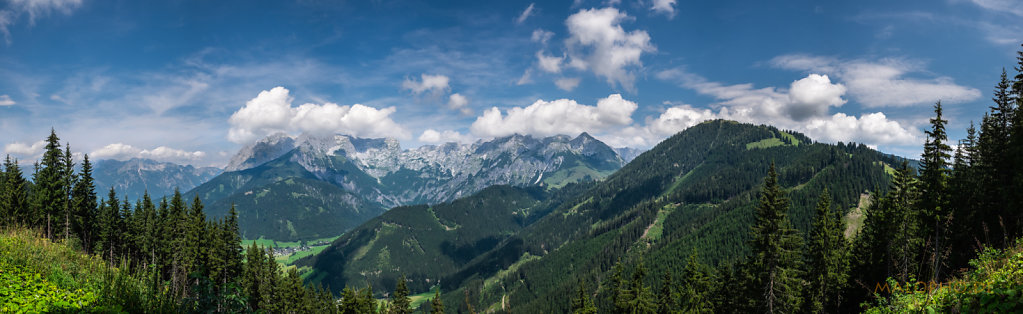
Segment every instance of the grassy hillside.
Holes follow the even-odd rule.
[[[0,231],[0,312],[72,312],[173,311],[174,304],[159,291],[153,291],[144,279],[132,276],[119,269],[109,267],[99,258],[83,254],[68,243],[55,243],[37,236],[36,232],[20,228],[7,228]]]
[[[827,187],[841,208],[854,208],[865,191],[886,187],[889,177],[883,166],[897,161],[862,145],[832,145],[817,143],[800,134],[783,132],[774,128],[719,120],[700,124],[666,140],[589,190],[558,206],[551,214],[528,226],[453,274],[442,279],[445,303],[461,304],[466,292],[478,308],[499,308],[510,305],[517,312],[560,312],[568,309],[570,291],[574,291],[579,280],[590,282],[589,287],[600,287],[610,267],[619,259],[633,265],[642,261],[649,271],[648,282],[655,283],[662,272],[669,271],[679,278],[686,256],[695,251],[704,263],[715,265],[732,263],[747,252],[746,241],[757,191],[770,163],[777,164],[780,180],[792,201],[790,216],[795,226],[802,230],[808,229],[813,207],[820,191]],[[601,289],[597,300],[607,300],[606,290]]]
[[[972,268],[961,278],[939,283],[902,283],[892,280],[886,283],[876,283],[874,292],[881,298],[878,304],[868,309],[867,313],[943,312],[980,313],[1023,313],[1023,241],[1018,241],[1016,245],[1004,250],[988,249],[970,263]]]

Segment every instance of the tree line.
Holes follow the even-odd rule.
[[[411,313],[411,307],[403,277],[389,301],[379,302],[373,298],[372,287],[357,291],[346,287],[339,299],[321,286],[306,286],[294,267],[284,272],[268,248],[252,245],[246,249],[242,248],[238,227],[238,216],[233,205],[226,218],[208,219],[202,203],[197,196],[189,204],[177,189],[172,196],[155,201],[146,193],[138,200],[119,199],[112,187],[104,198],[96,194],[90,158],[84,154],[78,171],[69,144],[62,145],[54,130],[50,131],[41,161],[34,163],[30,181],[16,159],[6,156],[0,176],[0,227],[37,229],[41,237],[71,243],[85,253],[99,257],[111,266],[129,270],[130,274],[154,286],[156,295],[138,304],[123,304],[123,310],[145,312],[171,305],[173,311],[190,312],[347,313]],[[432,303],[434,308],[444,308],[438,299]]]

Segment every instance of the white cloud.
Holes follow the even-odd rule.
[[[249,101],[229,118],[230,129],[227,138],[234,143],[246,143],[276,132],[306,132],[316,134],[330,134],[339,133],[362,137],[389,137],[406,138],[410,137],[406,130],[391,119],[390,115],[396,111],[395,106],[379,109],[359,104],[343,106],[332,103],[320,105],[307,103],[297,107],[292,107],[292,98],[289,91],[282,87],[276,87],[268,91],[263,91],[255,98]]]
[[[482,137],[504,136],[517,133],[539,136],[549,136],[559,134],[578,134],[585,131],[590,132],[600,132],[614,128],[628,125],[632,123],[631,114],[638,108],[637,103],[623,99],[619,94],[614,94],[599,100],[596,106],[583,105],[569,99],[562,99],[551,101],[538,100],[531,105],[524,108],[516,106],[503,112],[499,108],[494,107],[486,111],[471,125],[470,129],[473,134]]]
[[[470,108],[466,107],[469,102],[468,98],[458,93],[454,93],[449,96],[448,107],[451,109],[460,111],[463,115],[471,115],[472,111]]]
[[[1001,12],[1006,12],[1023,17],[1023,2],[1016,0],[972,0],[973,3],[986,9]]]
[[[675,10],[674,5],[676,4],[676,0],[653,0],[651,4],[651,10],[658,13],[663,13],[669,16],[669,18],[673,18],[675,14]]]
[[[437,93],[445,91],[449,89],[449,84],[450,80],[449,77],[442,75],[421,74],[421,78],[418,82],[413,78],[406,78],[402,85],[403,89],[411,90],[415,94],[420,94],[427,91]]]
[[[918,62],[895,59],[885,59],[875,62],[860,60],[845,61],[832,58],[802,55],[786,55],[774,58],[771,62],[776,67],[794,70],[823,72],[831,74],[841,80],[847,87],[850,95],[860,103],[868,107],[884,107],[888,106],[899,107],[919,105],[928,105],[940,100],[947,103],[961,103],[975,100],[981,96],[981,92],[974,88],[958,85],[950,77],[942,76],[931,79],[905,78],[906,74],[917,72],[926,72]]]
[[[0,95],[0,106],[11,106],[16,104],[16,102],[11,99],[9,95],[3,94],[5,95]]]
[[[530,3],[528,7],[524,10],[516,20],[516,24],[521,24],[534,13],[534,11],[535,3]]]
[[[532,69],[530,68],[525,70],[522,76],[517,80],[516,85],[522,85],[529,84],[533,83],[532,76]]]
[[[687,105],[682,105],[669,108],[656,119],[647,122],[647,127],[652,134],[663,136],[669,136],[705,121],[718,118],[710,109],[697,109]]]
[[[575,89],[580,83],[580,78],[560,78],[555,81],[555,85],[560,89],[567,91],[571,91]]]
[[[0,31],[4,36],[8,44],[11,42],[11,36],[9,26],[14,24],[20,15],[28,13],[29,18],[29,25],[35,25],[37,19],[55,13],[60,13],[65,15],[69,15],[82,4],[82,0],[9,0],[10,6],[5,10],[0,10]]]
[[[5,145],[4,150],[6,154],[12,154],[28,158],[33,158],[40,154],[45,146],[47,142],[41,140],[30,145],[24,143],[16,142]]]
[[[571,36],[566,42],[570,59],[569,65],[578,69],[590,69],[593,73],[606,79],[609,84],[614,85],[618,84],[632,91],[635,75],[629,68],[642,66],[640,58],[643,53],[656,51],[655,47],[650,43],[650,37],[646,31],[638,30],[627,32],[620,26],[621,22],[631,19],[628,15],[613,8],[581,10],[567,18],[566,23]]]
[[[419,141],[425,143],[449,143],[447,142],[466,143],[471,142],[475,139],[469,135],[458,133],[460,132],[449,130],[441,131],[437,131],[433,129],[426,129],[418,138]]]
[[[846,102],[842,97],[847,90],[843,85],[831,83],[827,75],[811,74],[792,83],[787,91],[771,87],[755,89],[752,84],[725,85],[717,82],[711,82],[700,76],[677,69],[658,73],[657,78],[677,81],[681,86],[718,99],[720,108],[716,113],[687,108],[669,115],[670,109],[658,119],[679,115],[688,118],[687,122],[719,118],[751,123],[772,125],[780,128],[800,131],[817,140],[828,142],[845,141],[854,141],[872,145],[919,145],[920,131],[900,122],[891,120],[881,112],[865,114],[857,117],[841,113],[830,113],[830,108],[840,106]],[[664,130],[673,131],[671,127],[655,129],[656,121],[650,123],[651,135],[665,134]]]
[[[531,36],[531,40],[546,45],[549,40],[554,37],[554,33],[552,32],[541,29],[537,29],[533,31]]]
[[[561,64],[564,59],[564,57],[547,56],[543,54],[543,50],[537,51],[536,56],[538,60],[538,64],[541,70],[551,73],[557,73],[561,72]]]
[[[203,159],[207,154],[201,151],[188,151],[161,146],[150,150],[137,148],[131,145],[120,143],[113,143],[94,151],[90,154],[93,158],[100,159],[111,159],[124,160],[134,158],[140,158],[149,159],[166,162],[181,163],[187,163],[197,161]]]

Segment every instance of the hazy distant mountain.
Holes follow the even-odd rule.
[[[634,148],[628,147],[622,147],[618,148],[614,148],[615,152],[619,154],[623,160],[627,163],[631,161],[644,152],[648,150],[644,149]]]
[[[299,194],[259,193],[275,183],[292,178],[322,181],[335,186],[340,190],[363,199],[352,199],[342,213],[333,213],[347,221],[337,224],[335,235],[368,219],[363,213],[375,211],[362,208],[371,203],[381,210],[395,206],[450,201],[498,184],[561,186],[571,182],[600,179],[620,168],[625,162],[613,149],[584,133],[574,138],[562,135],[543,138],[515,135],[469,144],[450,143],[424,146],[412,149],[402,149],[396,139],[365,139],[345,135],[317,136],[304,134],[295,138],[282,134],[273,135],[244,147],[230,162],[225,173],[189,192],[199,195],[209,206],[208,211],[213,215],[225,213],[230,204],[218,200],[228,199],[237,204],[249,204],[252,208],[237,207],[241,217],[252,212],[269,212],[268,204],[275,204],[273,211],[305,212],[310,208],[287,199],[302,197],[319,199],[316,193]],[[279,233],[269,231],[288,229],[281,227],[253,226],[247,231],[245,224],[241,226],[247,237],[274,234],[286,240],[311,237],[315,234],[323,235],[325,230],[304,228],[291,219],[281,219],[271,224],[294,225],[295,232]],[[257,201],[248,199],[265,198],[270,194],[284,199]]]
[[[146,159],[134,158],[126,161],[110,160],[99,160],[94,163],[93,176],[95,180],[97,194],[104,198],[112,186],[120,199],[126,197],[132,201],[139,199],[147,191],[154,199],[173,193],[175,187],[179,188],[182,192],[187,191],[207,181],[222,172],[220,168],[210,167],[203,167],[197,168],[190,165],[183,165]]]

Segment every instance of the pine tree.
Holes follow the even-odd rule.
[[[439,293],[440,289],[439,287],[435,290],[435,294],[431,301],[431,314],[444,314],[444,306]],[[595,313],[595,307],[593,313]],[[592,301],[590,304],[592,305]]]
[[[360,299],[356,292],[353,288],[349,287],[345,287],[341,292],[340,313],[347,314],[361,314],[360,309]]]
[[[809,284],[805,303],[808,313],[818,313],[828,311],[837,311],[840,304],[840,295],[848,279],[848,272],[849,264],[846,252],[846,241],[843,234],[845,227],[839,215],[831,209],[831,197],[829,192],[826,188],[820,197],[816,209],[816,214],[809,237],[809,242],[806,248],[806,273]]]
[[[762,189],[759,203],[756,209],[757,217],[752,229],[750,247],[753,254],[750,266],[752,296],[757,298],[754,303],[758,311],[773,313],[795,312],[798,308],[801,300],[799,281],[801,238],[789,221],[787,215],[789,203],[777,181],[777,175],[774,164],[772,163]]]
[[[611,299],[614,312],[621,313],[627,311],[627,299],[630,298],[624,278],[624,267],[620,260],[613,267],[611,276],[608,278],[609,286],[609,290],[612,296]]]
[[[403,274],[398,280],[394,291],[391,297],[391,308],[390,306],[391,313],[398,314],[407,314],[412,312],[409,296],[409,291],[406,284],[406,278]]]

